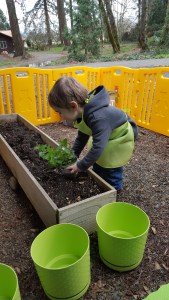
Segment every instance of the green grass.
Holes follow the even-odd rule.
[[[62,53],[64,51],[64,47],[62,46],[53,46],[49,49],[45,49],[44,51],[42,50],[38,50],[30,49],[29,52],[41,52],[44,53],[42,52],[51,53],[56,53],[54,52],[58,53]]]
[[[56,46],[52,47],[48,50],[46,51],[49,52],[55,52],[60,53],[64,51],[64,47],[62,46]]]
[[[160,53],[160,54],[155,55],[155,58],[169,58],[169,53],[165,54],[167,53],[163,54]]]
[[[106,44],[102,47],[101,48],[101,56],[105,57],[108,56],[106,57],[111,56],[115,56],[119,54],[114,54],[113,51],[113,49],[111,45],[110,44]],[[135,43],[124,43],[120,45],[121,50],[120,53],[124,53],[128,52],[127,53],[131,51],[134,51],[134,49],[138,48],[137,44]]]
[[[141,51],[136,43],[128,43],[130,44],[124,43],[126,44],[121,44],[121,49],[120,53],[118,53],[114,54],[111,46],[109,45],[105,45],[107,46],[102,49],[101,55],[99,60],[102,61],[109,61],[114,60],[112,61],[127,60],[139,60],[143,59],[160,58],[169,58],[169,51],[168,47],[164,48],[156,46],[151,47],[150,46],[148,51]]]
[[[56,66],[61,65],[68,64],[69,63],[68,59],[64,58],[60,59],[56,60],[58,61],[52,61],[47,65],[49,66],[53,66],[58,65]]]
[[[128,52],[133,51],[137,48],[138,48],[138,47],[137,43],[123,43],[125,44],[121,44],[121,52],[124,53]]]
[[[5,67],[9,65],[13,65],[18,63],[14,61],[2,61],[4,62],[0,62],[0,67],[4,67],[3,66]]]

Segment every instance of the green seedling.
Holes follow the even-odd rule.
[[[39,156],[43,159],[47,161],[50,168],[55,168],[60,169],[71,164],[77,160],[77,159],[73,151],[68,143],[67,139],[62,139],[59,144],[55,149],[50,146],[46,144],[36,146],[34,149],[39,151]]]

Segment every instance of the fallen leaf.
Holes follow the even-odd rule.
[[[169,270],[169,266],[168,268],[164,263],[162,265],[164,269],[168,271]]]
[[[80,201],[81,200],[81,196],[78,196],[76,199],[76,201]]]
[[[148,255],[149,262],[151,262],[152,261],[152,257]]]
[[[104,283],[100,280],[99,280],[93,284],[93,288],[92,289],[94,293],[94,294],[100,292],[104,291],[105,289],[106,284]]]
[[[15,267],[16,272],[19,274],[21,274],[21,271],[19,267]]]
[[[159,223],[164,226],[164,222],[161,220],[160,219]]]
[[[155,236],[157,233],[156,228],[155,227],[151,227],[152,231],[154,234]]]
[[[161,268],[161,267],[158,262],[155,262],[155,270],[160,270]]]
[[[164,257],[167,253],[168,251],[168,248],[167,248],[164,253]]]
[[[150,292],[149,288],[147,286],[143,285],[144,290],[149,294]]]
[[[7,252],[3,249],[2,248],[2,253],[5,255],[7,255]]]
[[[39,229],[35,228],[30,229],[30,231],[34,233],[35,233],[39,231]]]

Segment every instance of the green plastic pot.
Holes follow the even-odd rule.
[[[0,263],[0,300],[21,300],[19,287],[17,275],[13,268],[5,264],[1,263]]]
[[[169,284],[164,284],[166,285],[162,285],[157,291],[151,293],[145,298],[143,299],[148,300],[168,300],[169,298]]]
[[[135,268],[139,265],[142,260],[150,224],[149,218],[143,210],[136,206],[128,203],[122,202],[117,202],[111,203],[101,207],[98,211],[96,217],[98,238],[99,252],[101,260],[110,268],[119,271],[127,271],[131,270]]]
[[[38,275],[45,293],[49,299],[64,299],[75,300],[80,298],[88,289],[90,282],[90,264],[89,241],[89,237],[86,231],[78,225],[72,224],[58,224],[48,228],[43,231],[36,237],[31,246],[31,256],[35,266]]]

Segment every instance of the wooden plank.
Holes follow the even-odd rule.
[[[18,115],[16,114],[2,114],[1,113],[0,118],[1,123],[8,122],[18,121],[17,120]]]
[[[69,205],[63,208],[59,208],[59,223],[73,223],[83,227],[89,234],[95,231],[96,231],[96,214],[99,209],[99,208],[108,203],[117,201],[116,200],[116,192],[114,191],[110,191],[103,193],[79,202],[74,204]]]
[[[46,226],[50,226],[56,224],[57,222],[56,217],[57,219],[57,211],[58,211],[57,207],[48,195],[26,167],[7,143],[1,135],[0,136],[0,153],[2,157],[13,174],[14,176],[17,180],[40,217]]]

